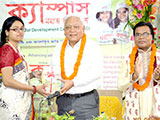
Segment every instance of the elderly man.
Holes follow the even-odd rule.
[[[154,116],[160,116],[160,103],[158,99],[160,98],[160,88],[159,84],[160,76],[160,52],[152,42],[154,38],[154,34],[153,27],[150,23],[142,22],[140,22],[134,26],[133,32],[135,39],[135,45],[136,45],[132,50],[131,54],[126,56],[124,61],[122,63],[120,74],[118,81],[118,88],[123,91],[125,92],[125,115],[124,115],[126,120],[132,120],[139,119],[144,120],[145,118],[147,119]]]
[[[57,98],[56,102],[58,106],[58,114],[61,115],[72,110],[76,111],[72,114],[76,117],[76,120],[92,120],[93,116],[95,116],[95,117],[99,115],[99,98],[98,94],[96,90],[99,85],[102,72],[102,58],[100,49],[98,45],[95,41],[88,39],[87,38],[85,32],[84,34],[85,27],[83,24],[82,20],[77,16],[70,16],[65,19],[64,32],[66,37],[64,41],[62,43],[58,44],[54,50],[53,56],[51,64],[52,65],[58,70],[60,75],[62,79],[61,80],[64,84],[60,91],[63,95]]]

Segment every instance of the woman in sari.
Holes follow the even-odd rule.
[[[23,56],[18,48],[18,43],[23,40],[24,34],[24,30],[25,30],[23,21],[18,17],[14,16],[7,18],[4,22],[2,28],[1,36],[0,49],[0,116],[1,120],[33,120],[34,118],[34,113],[33,96],[32,94],[38,93],[42,95],[42,96],[46,96],[50,94],[44,91],[43,86],[33,86],[29,85],[29,80],[32,74],[28,74],[27,65],[26,61],[24,60],[24,56]]]

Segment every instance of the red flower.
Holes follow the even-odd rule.
[[[157,1],[158,0],[152,0],[152,4],[154,5]]]
[[[155,18],[154,16],[150,16],[150,17],[153,21]]]
[[[157,28],[152,28],[155,30],[157,30]]]
[[[144,0],[143,4],[146,8],[147,6],[153,4],[151,2],[153,1],[150,0]]]
[[[146,8],[148,5],[153,5],[158,1],[156,0],[144,0],[143,4]]]
[[[134,4],[133,3],[133,7],[137,9],[139,7],[137,6]]]

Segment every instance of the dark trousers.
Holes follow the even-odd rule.
[[[94,115],[94,117],[97,117],[99,114],[99,96],[96,90],[95,89],[92,93],[81,96],[81,95],[76,96],[72,95],[65,94],[57,98],[56,102],[58,106],[58,115],[62,115],[67,113],[65,112],[69,113],[72,109],[73,110],[75,111],[73,115],[74,116],[76,117],[76,120],[92,120]]]

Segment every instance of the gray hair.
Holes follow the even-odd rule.
[[[64,23],[67,23],[65,22],[69,19],[67,18],[74,17],[78,17],[84,26],[84,22],[81,16],[76,14],[69,14],[71,15],[66,15],[64,18]]]

